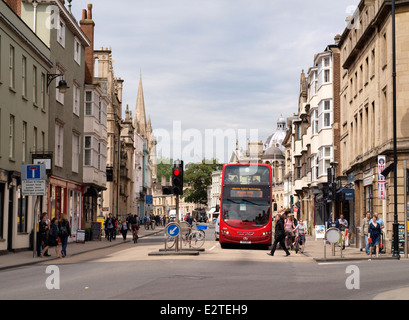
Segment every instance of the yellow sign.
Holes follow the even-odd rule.
[[[97,218],[97,222],[101,223],[101,228],[103,228],[105,220],[103,219],[105,218]]]

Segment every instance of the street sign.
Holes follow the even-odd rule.
[[[44,180],[22,180],[22,195],[25,196],[42,196],[46,195],[46,181]]]
[[[146,195],[145,202],[147,204],[153,204],[153,196],[151,195]]]
[[[166,229],[166,232],[169,236],[174,237],[178,236],[180,232],[180,228],[178,224],[176,223],[171,223],[167,225],[165,231]]]
[[[23,181],[24,180],[46,180],[46,169],[44,164],[39,164],[33,165],[35,164],[30,164],[28,165],[22,165],[21,176]]]
[[[44,164],[34,165],[33,163],[28,165],[22,165],[21,169],[22,185],[22,192],[23,196],[46,196],[46,168]]]

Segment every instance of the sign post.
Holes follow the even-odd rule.
[[[173,223],[169,223],[165,228],[166,234],[169,236],[174,238],[175,242],[175,251],[177,252],[179,251],[178,244],[180,232],[181,230],[178,222],[171,222]],[[165,237],[165,251],[167,247],[167,237]]]
[[[39,196],[46,196],[46,168],[45,164],[29,164],[27,165],[22,165],[21,169],[22,185],[22,196],[35,196],[36,198],[35,204],[33,207],[33,257],[34,259],[37,248],[37,223],[38,219],[36,213],[37,206],[39,205]]]

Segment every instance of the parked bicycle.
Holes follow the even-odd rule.
[[[183,221],[182,220],[181,227],[180,236],[182,240],[182,245],[189,248],[198,249],[202,247],[205,242],[205,234],[204,230],[208,227],[201,225],[196,225],[196,229],[192,229],[194,227]],[[167,236],[166,243],[166,249],[173,249],[178,238],[176,237]]]

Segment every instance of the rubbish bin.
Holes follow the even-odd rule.
[[[356,228],[356,248],[362,249],[363,237],[362,231],[360,226],[359,226],[357,227]]]

